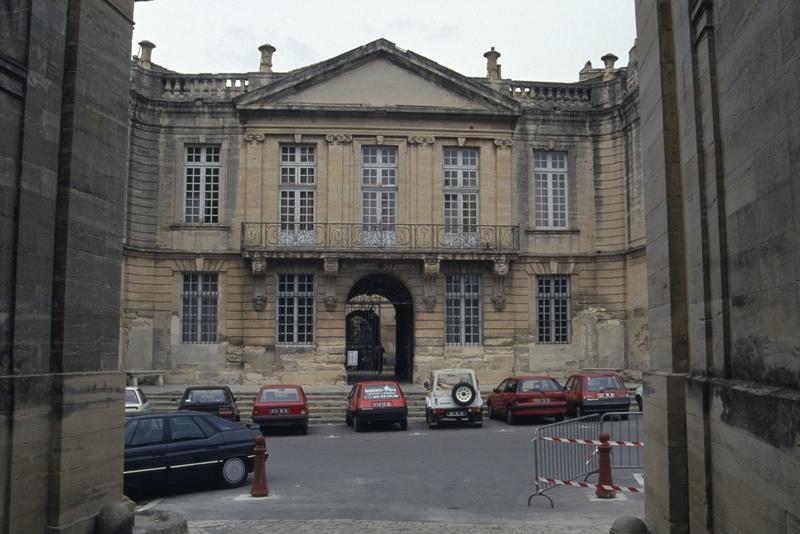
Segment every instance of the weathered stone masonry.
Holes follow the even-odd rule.
[[[413,381],[421,381],[432,367],[475,366],[481,379],[491,383],[512,372],[542,371],[560,375],[586,366],[639,370],[647,361],[647,336],[643,207],[636,64],[616,70],[610,55],[605,69],[583,69],[580,82],[560,84],[516,81],[500,77],[496,51],[487,53],[488,78],[468,78],[381,39],[326,61],[287,73],[272,72],[273,47],[262,47],[261,71],[237,74],[189,75],[169,71],[152,62],[153,44],[145,42],[132,67],[130,155],[121,343],[126,367],[166,369],[172,382],[258,383],[263,382],[337,383],[345,380],[345,319],[350,289],[367,276],[382,273],[400,281],[412,297]],[[397,243],[377,249],[332,241],[361,230],[361,154],[363,146],[389,146],[397,149]],[[477,149],[479,156],[478,223],[485,238],[458,249],[426,240],[443,224],[443,152],[448,147]],[[315,146],[314,245],[306,246],[273,243],[263,248],[271,232],[278,236],[280,147],[297,143]],[[184,147],[195,144],[220,146],[220,220],[212,225],[184,223]],[[314,344],[289,347],[276,342],[277,276],[288,273],[314,273]],[[445,277],[452,272],[480,274],[482,341],[474,347],[445,344]],[[218,343],[181,343],[181,279],[187,273],[218,273]],[[533,179],[533,151],[566,153],[568,223],[559,229],[537,228]],[[567,344],[536,343],[536,278],[548,275],[568,275],[571,288],[571,335]]]

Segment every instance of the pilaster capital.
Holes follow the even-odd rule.
[[[513,140],[510,138],[494,138],[494,144],[498,150],[506,150],[510,149],[513,145]]]
[[[257,143],[259,144],[264,142],[266,135],[262,133],[256,133],[246,132],[243,137],[245,142],[248,144],[252,144]]]
[[[435,141],[435,137],[431,136],[409,136],[408,139],[409,144],[414,145],[424,146],[428,146],[432,145]]]
[[[330,145],[348,144],[352,142],[352,136],[345,134],[329,134],[325,136],[326,142]]]

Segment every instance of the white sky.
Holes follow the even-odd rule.
[[[550,81],[577,81],[579,71],[588,58],[596,68],[602,65],[601,56],[610,51],[621,58],[616,66],[625,66],[635,37],[634,0],[540,0],[491,2],[486,0],[403,0],[396,1],[333,0],[158,0],[136,3],[132,53],[137,54],[139,40],[154,41],[153,62],[170,69],[188,73],[257,71],[260,57],[257,47],[267,42],[278,48],[273,58],[274,70],[282,72],[327,59],[381,37],[468,76],[485,76],[484,52],[493,46],[501,53],[502,77],[523,80]]]

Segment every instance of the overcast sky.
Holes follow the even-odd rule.
[[[186,73],[209,72],[244,72],[258,70],[259,58],[258,46],[267,42],[277,48],[273,61],[275,71],[286,71],[327,59],[381,37],[468,76],[485,76],[484,52],[492,46],[501,52],[502,77],[524,80],[549,81],[576,81],[580,69],[588,58],[597,67],[603,65],[599,58],[609,51],[620,57],[619,66],[627,64],[629,50],[635,39],[634,0],[539,0],[492,2],[485,0],[403,0],[390,2],[375,0],[299,0],[295,1],[245,0],[159,0],[136,3],[133,54],[137,53],[139,41],[145,39],[156,43],[152,61],[167,68]]]

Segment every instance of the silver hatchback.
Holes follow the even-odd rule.
[[[151,412],[151,405],[142,389],[138,387],[125,387],[125,413],[147,413]]]

